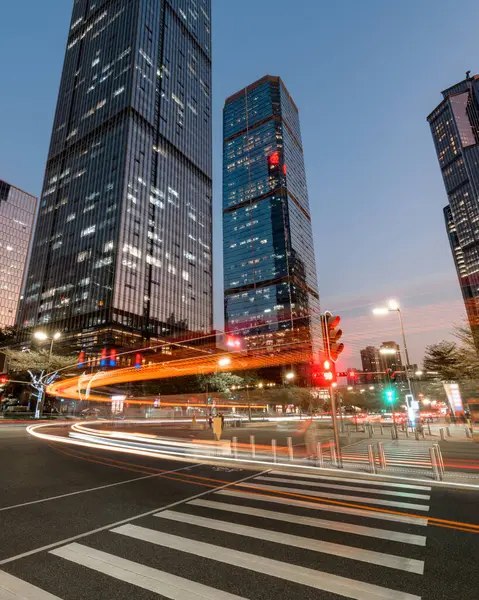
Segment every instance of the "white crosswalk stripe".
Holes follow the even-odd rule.
[[[421,600],[417,594],[425,566],[426,527],[431,487],[338,477],[328,479],[325,475],[275,470],[256,476],[248,482],[239,483],[143,517],[134,524],[126,523],[77,542],[65,544],[44,553],[48,560],[48,572],[40,588],[37,581],[25,581],[0,570],[0,600],[65,600],[60,574],[78,571],[84,583],[86,569],[91,590],[99,590],[106,576],[111,583],[113,596],[119,600],[131,600],[140,589],[174,600],[253,600],[268,589],[267,581],[274,582],[271,600],[278,598],[278,589],[284,589],[282,598],[307,596],[305,588],[357,600]],[[93,600],[99,597],[82,590],[82,597]]]

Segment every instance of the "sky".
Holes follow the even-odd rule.
[[[299,108],[322,308],[341,314],[345,346],[341,366],[360,366],[359,348],[387,340],[400,340],[398,322],[394,314],[382,318],[372,317],[372,308],[393,297],[401,303],[411,361],[421,364],[425,345],[450,337],[453,324],[463,321],[464,309],[441,212],[447,201],[426,117],[441,100],[440,91],[463,79],[467,70],[478,73],[477,32],[479,5],[476,0],[459,0],[452,11],[450,0],[388,0],[294,0],[213,0],[214,256],[215,296],[215,325],[221,328],[223,321],[221,202],[222,147],[222,107],[226,97],[266,74],[280,75]],[[1,2],[0,73],[0,178],[35,195],[40,195],[72,6],[72,0]]]

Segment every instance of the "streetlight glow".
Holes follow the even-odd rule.
[[[393,348],[381,348],[380,350],[380,354],[387,355],[393,355],[397,353],[397,350]]]
[[[353,390],[353,386],[348,386],[347,389],[349,391]]]
[[[379,316],[388,314],[389,310],[388,308],[384,307],[376,307],[378,308],[374,308],[372,312],[373,312],[374,315]]]
[[[34,333],[35,340],[36,339],[40,341],[44,341],[48,339],[48,337],[46,333],[41,331],[38,331]]]
[[[388,310],[392,311],[396,311],[400,309],[399,303],[395,300],[391,299],[388,303]]]
[[[295,377],[295,373],[293,372],[288,372],[285,376],[287,380],[290,380],[294,378]]]
[[[222,358],[218,361],[218,365],[221,367],[226,366],[230,364],[231,364],[231,359],[227,357],[223,357],[225,358]]]
[[[61,337],[61,332],[57,332],[53,335],[53,339],[57,340],[58,339]]]

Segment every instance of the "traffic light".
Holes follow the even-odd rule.
[[[340,321],[341,320],[339,316],[335,316],[328,312],[326,312],[322,317],[323,340],[325,349],[330,360],[335,363],[344,349],[344,344],[339,342],[339,341],[342,336],[342,331],[339,327]]]
[[[312,372],[313,386],[318,387],[329,387],[336,383],[337,378],[334,363],[328,358],[322,357],[318,364],[313,364]]]
[[[142,363],[142,358],[141,353],[136,353],[135,360],[135,368],[138,369],[141,367]]]
[[[85,361],[85,353],[86,352],[82,351],[79,353],[78,362],[78,368],[82,368]]]
[[[116,349],[112,349],[110,352],[109,366],[112,367],[116,367],[117,363],[117,353]]]
[[[107,366],[107,349],[105,348],[104,347],[101,351],[100,363],[100,367],[104,367]]]
[[[385,399],[388,404],[392,404],[395,402],[395,398],[396,394],[394,389],[388,388],[385,391]]]

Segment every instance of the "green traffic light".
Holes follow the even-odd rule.
[[[390,389],[385,391],[386,395],[386,401],[389,403],[393,403],[395,399],[395,394],[394,390],[390,390]]]

